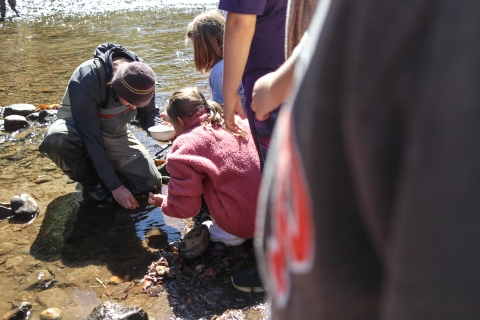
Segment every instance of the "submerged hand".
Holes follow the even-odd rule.
[[[112,194],[115,200],[123,207],[127,209],[134,209],[138,207],[139,206],[137,201],[133,195],[127,188],[122,185],[116,189],[112,191]]]
[[[151,192],[150,191],[149,196],[148,203],[157,207],[160,207],[162,204],[165,198],[165,196],[161,194],[154,194]]]

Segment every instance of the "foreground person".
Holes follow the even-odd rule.
[[[99,46],[95,52],[95,58],[81,64],[74,72],[70,79],[65,95],[59,108],[56,121],[49,127],[45,137],[38,149],[51,159],[71,179],[82,184],[85,192],[94,199],[101,202],[112,203],[114,199],[125,208],[133,209],[139,206],[134,196],[161,189],[161,177],[152,158],[138,140],[127,129],[127,123],[136,116],[144,130],[154,125],[158,112],[155,106],[155,75],[152,69],[134,53],[120,46],[107,43]]]
[[[266,167],[258,221],[265,221],[264,246],[273,319],[414,320],[480,319],[479,234],[480,216],[480,150],[475,147],[480,136],[480,80],[477,67],[480,63],[480,43],[470,41],[480,36],[480,2],[460,1],[425,1],[335,0],[329,4],[322,0],[312,21],[312,39],[294,69],[304,71],[303,77],[297,79],[294,102],[282,107]]]

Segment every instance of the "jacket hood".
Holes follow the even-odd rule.
[[[107,84],[111,80],[113,75],[112,64],[112,59],[113,55],[118,56],[122,56],[129,60],[134,61],[138,61],[142,62],[144,61],[133,52],[125,48],[121,45],[114,44],[110,43],[103,43],[96,48],[94,52],[94,58],[98,58],[102,62],[105,69],[106,76],[106,80]]]

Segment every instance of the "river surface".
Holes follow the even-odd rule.
[[[166,244],[178,243],[190,222],[166,217],[158,209],[147,205],[145,199],[140,201],[141,207],[133,212],[116,207],[104,207],[82,201],[81,187],[69,179],[46,158],[39,154],[38,145],[46,129],[46,125],[32,122],[30,127],[11,133],[0,131],[0,202],[9,202],[13,195],[24,193],[31,194],[41,207],[40,215],[29,224],[14,218],[0,220],[0,317],[24,301],[30,301],[34,306],[30,319],[39,319],[39,312],[52,306],[63,310],[63,319],[86,319],[94,307],[107,300],[126,306],[142,307],[153,319],[262,319],[267,316],[262,294],[247,294],[236,291],[229,282],[230,273],[249,264],[253,255],[251,245],[220,252],[213,250],[212,261],[187,263],[176,276],[177,282],[171,282],[152,294],[141,290],[142,280],[150,264],[158,258]],[[208,97],[208,80],[194,70],[192,47],[185,40],[186,26],[200,11],[217,8],[217,1],[193,1],[33,0],[19,0],[17,6],[21,16],[17,18],[7,5],[7,19],[0,24],[0,107],[23,102],[35,105],[60,103],[71,73],[78,65],[91,57],[97,45],[106,42],[121,44],[143,58],[157,74],[156,102],[160,108],[164,107],[175,89],[185,86],[198,86]],[[161,148],[161,144],[133,126],[134,133],[153,155]],[[39,283],[40,279],[54,279],[48,285]],[[115,275],[119,284],[108,284]]]

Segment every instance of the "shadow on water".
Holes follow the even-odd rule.
[[[162,214],[160,210],[147,204],[146,198],[139,199],[140,208],[133,210],[128,210],[118,206],[99,206],[90,202],[83,202],[81,192],[74,192],[59,197],[50,202],[46,209],[44,219],[30,252],[36,259],[48,262],[61,261],[66,267],[75,268],[90,265],[105,265],[111,274],[126,279],[130,278],[135,283],[129,293],[133,295],[141,294],[152,302],[165,295],[171,310],[176,317],[184,319],[207,319],[224,314],[235,318],[235,314],[243,319],[260,319],[265,315],[264,293],[244,293],[235,289],[230,282],[231,275],[238,271],[256,265],[252,241],[237,247],[231,247],[210,242],[208,251],[199,259],[192,261],[185,261],[175,254],[177,241],[181,238],[186,222],[176,219],[171,220]],[[141,291],[142,284],[140,280],[147,274],[152,263],[159,261],[160,257],[168,257],[171,274],[163,281],[162,285]],[[111,286],[107,286],[104,293],[113,290]]]
[[[58,197],[48,205],[43,222],[37,237],[31,248],[31,253],[36,259],[46,261],[54,261],[60,259],[66,266],[73,267],[84,266],[90,264],[99,264],[106,265],[110,272],[114,275],[136,279],[141,279],[152,261],[158,257],[158,251],[164,249],[168,246],[168,242],[178,240],[181,236],[179,229],[166,225],[163,216],[158,209],[148,205],[145,197],[139,200],[140,207],[135,210],[128,210],[118,206],[100,206],[91,202],[83,202],[81,193],[77,192]],[[178,222],[176,227],[181,228],[182,224]],[[155,234],[149,235],[153,229]]]

